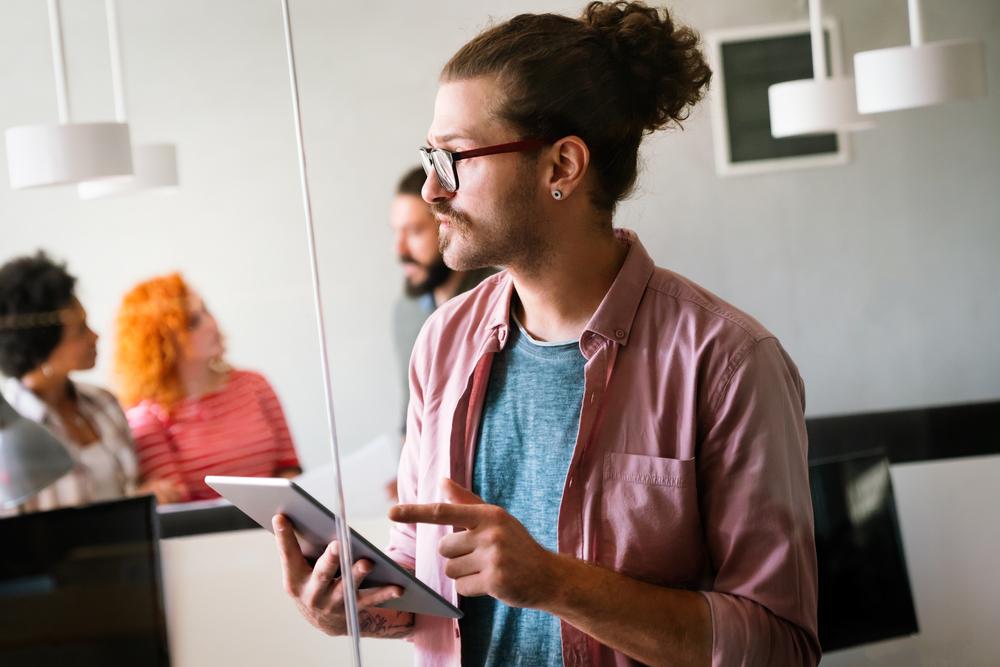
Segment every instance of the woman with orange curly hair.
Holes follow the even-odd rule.
[[[215,320],[200,297],[175,273],[142,282],[125,295],[118,314],[116,364],[120,393],[133,432],[142,480],[169,479],[183,488],[183,501],[218,497],[203,481],[206,474],[245,476],[294,476],[301,471],[281,405],[267,380],[258,373],[230,368],[224,361],[225,343]]]

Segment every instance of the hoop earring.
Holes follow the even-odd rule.
[[[552,195],[554,199],[559,200],[561,200],[563,195],[561,191],[557,189],[552,191]]]

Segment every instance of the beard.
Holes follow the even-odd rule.
[[[515,267],[519,270],[529,272],[542,265],[549,253],[550,246],[538,199],[539,195],[532,164],[525,162],[519,170],[507,191],[499,198],[496,206],[477,219],[453,207],[449,200],[431,204],[432,212],[439,221],[446,220],[450,228],[440,234],[440,250],[445,262],[454,270],[465,271],[488,267]]]
[[[454,272],[445,262],[440,255],[431,265],[422,264],[409,257],[401,258],[400,263],[411,263],[421,267],[426,271],[426,277],[421,281],[414,283],[407,279],[404,283],[404,290],[406,295],[411,298],[416,298],[432,292],[438,287],[444,284]]]

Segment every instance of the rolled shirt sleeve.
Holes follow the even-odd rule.
[[[710,607],[713,629],[712,665],[717,666],[817,665],[821,652],[817,631],[817,569],[808,470],[803,383],[793,363],[775,338],[765,338],[748,344],[735,358],[732,373],[724,379],[709,404],[699,454],[700,479],[703,486],[702,504],[708,549],[715,577],[713,589],[703,593]]]

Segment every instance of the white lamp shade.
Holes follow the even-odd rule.
[[[127,123],[101,122],[97,123],[62,124],[55,125],[43,124],[8,128],[5,133],[10,182],[12,189],[77,183],[83,181],[132,174],[132,159],[129,129]]]
[[[855,53],[855,75],[857,82],[858,110],[862,113],[873,113],[913,108],[984,96],[986,92],[985,56],[982,42],[971,40],[950,40]]]
[[[802,135],[822,134],[846,130],[857,130],[870,128],[875,124],[858,113],[853,79],[844,77],[826,79],[806,79],[782,82],[769,87],[768,94],[772,137],[779,138]]]
[[[81,199],[92,199],[129,194],[144,190],[158,190],[174,188],[178,185],[178,177],[175,144],[146,144],[135,147],[133,153],[134,175],[100,180],[83,182],[78,185],[78,194]]]

